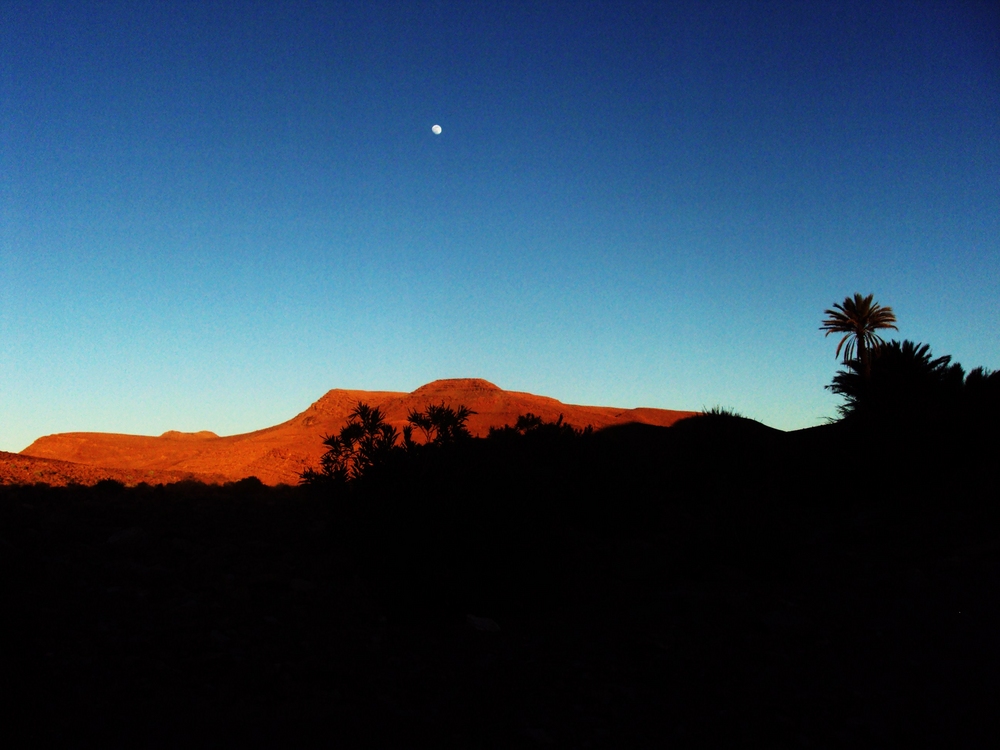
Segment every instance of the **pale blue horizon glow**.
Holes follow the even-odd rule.
[[[835,415],[837,400],[824,389],[838,368],[835,339],[818,331],[824,309],[858,291],[894,308],[901,329],[890,337],[923,342],[967,367],[1000,368],[1000,10],[992,3],[811,2],[662,4],[658,3],[497,3],[489,9],[443,0],[406,3],[253,4],[7,3],[0,24],[0,449],[17,452],[42,435],[73,430],[157,434],[170,430],[245,433],[287,420],[332,388],[408,391],[439,378],[474,377],[570,403],[693,410],[720,404],[783,430],[811,426]]]

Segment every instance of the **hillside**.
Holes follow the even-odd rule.
[[[53,486],[82,485],[93,485],[103,480],[112,480],[130,486],[143,482],[150,484],[167,484],[188,480],[215,484],[225,482],[228,478],[217,474],[200,474],[188,471],[147,469],[143,471],[117,468],[109,468],[55,459],[42,458],[0,451],[0,485],[30,485],[41,483]]]
[[[514,423],[519,415],[530,412],[552,421],[563,415],[564,421],[575,426],[600,428],[631,423],[667,426],[696,412],[644,408],[632,409],[564,404],[552,398],[520,392],[506,391],[482,379],[436,380],[409,393],[333,389],[300,414],[279,425],[240,435],[220,437],[211,432],[185,433],[170,430],[159,437],[85,432],[63,433],[38,438],[19,455],[136,472],[188,472],[204,475],[215,475],[233,481],[254,475],[267,485],[296,484],[302,470],[317,464],[324,450],[322,440],[325,435],[337,432],[359,400],[381,408],[389,422],[401,430],[411,409],[421,410],[431,404],[464,405],[476,412],[467,423],[473,436],[485,436],[490,428]]]

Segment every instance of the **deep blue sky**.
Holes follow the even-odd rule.
[[[333,387],[409,391],[435,378],[472,376],[575,403],[695,409],[721,404],[784,430],[812,425],[835,413],[836,399],[823,389],[837,369],[835,342],[818,331],[824,309],[858,290],[895,309],[902,337],[924,342],[968,367],[1000,368],[1000,10],[995,2],[447,2],[4,2],[0,6],[0,449],[19,450],[44,433],[78,430],[158,434],[168,429],[239,433],[283,421]]]

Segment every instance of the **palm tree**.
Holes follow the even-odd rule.
[[[843,417],[864,416],[879,416],[900,419],[918,416],[924,419],[955,407],[963,387],[964,369],[948,356],[933,358],[929,346],[907,340],[902,342],[894,341],[882,345],[872,356],[870,377],[865,378],[859,360],[854,359],[847,363],[847,369],[837,373],[828,389],[846,400],[838,409]]]
[[[847,297],[842,304],[834,304],[833,308],[823,311],[828,317],[823,321],[820,330],[825,330],[827,336],[831,333],[845,333],[838,345],[835,356],[839,356],[842,347],[846,344],[844,355],[844,365],[849,363],[856,348],[864,379],[871,378],[871,352],[878,349],[885,341],[874,332],[879,329],[898,329],[895,324],[896,319],[892,309],[873,302],[873,294],[864,297],[859,293],[855,293],[853,298]]]
[[[328,449],[322,457],[320,470],[308,469],[299,476],[304,484],[331,484],[344,485],[349,481],[361,478],[369,469],[386,463],[397,448],[396,443],[399,436],[395,428],[385,421],[385,416],[380,409],[359,401],[356,407],[349,415],[349,421],[341,429],[338,435],[327,435],[322,442]]]
[[[426,444],[434,444],[439,445],[451,443],[471,437],[471,433],[466,426],[468,418],[477,413],[462,405],[455,409],[442,403],[438,405],[428,405],[423,413],[411,408],[408,416],[408,424],[404,429],[404,443],[409,450],[412,444],[412,427],[416,426],[423,432]]]

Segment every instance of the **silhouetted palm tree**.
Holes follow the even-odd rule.
[[[862,376],[867,379],[871,373],[871,353],[885,343],[874,331],[889,328],[897,330],[895,315],[890,307],[885,307],[873,302],[873,294],[863,298],[860,293],[855,293],[853,298],[847,297],[842,304],[834,304],[833,308],[823,311],[828,317],[823,321],[820,330],[825,330],[827,336],[831,333],[845,333],[838,345],[835,356],[839,356],[842,347],[846,344],[844,355],[844,364],[848,364],[856,348]]]
[[[428,405],[423,413],[413,409],[408,414],[409,425],[404,428],[404,443],[408,449],[412,446],[412,427],[416,426],[424,433],[425,443],[438,445],[450,443],[471,437],[471,433],[466,426],[467,418],[477,413],[462,405],[455,409],[442,403],[438,405]]]
[[[837,373],[828,389],[846,400],[839,410],[844,417],[853,415],[900,419],[927,418],[955,410],[963,388],[964,372],[960,364],[952,364],[950,355],[933,358],[929,346],[908,341],[892,341],[876,350],[869,365],[869,375],[865,378],[859,358],[846,362],[848,369]]]
[[[384,463],[396,447],[396,442],[399,436],[395,428],[386,422],[380,409],[359,401],[355,409],[350,413],[348,422],[337,435],[328,435],[322,440],[327,449],[321,460],[320,472],[309,468],[301,474],[302,483],[314,484],[332,481],[339,484],[359,478],[372,467]]]

